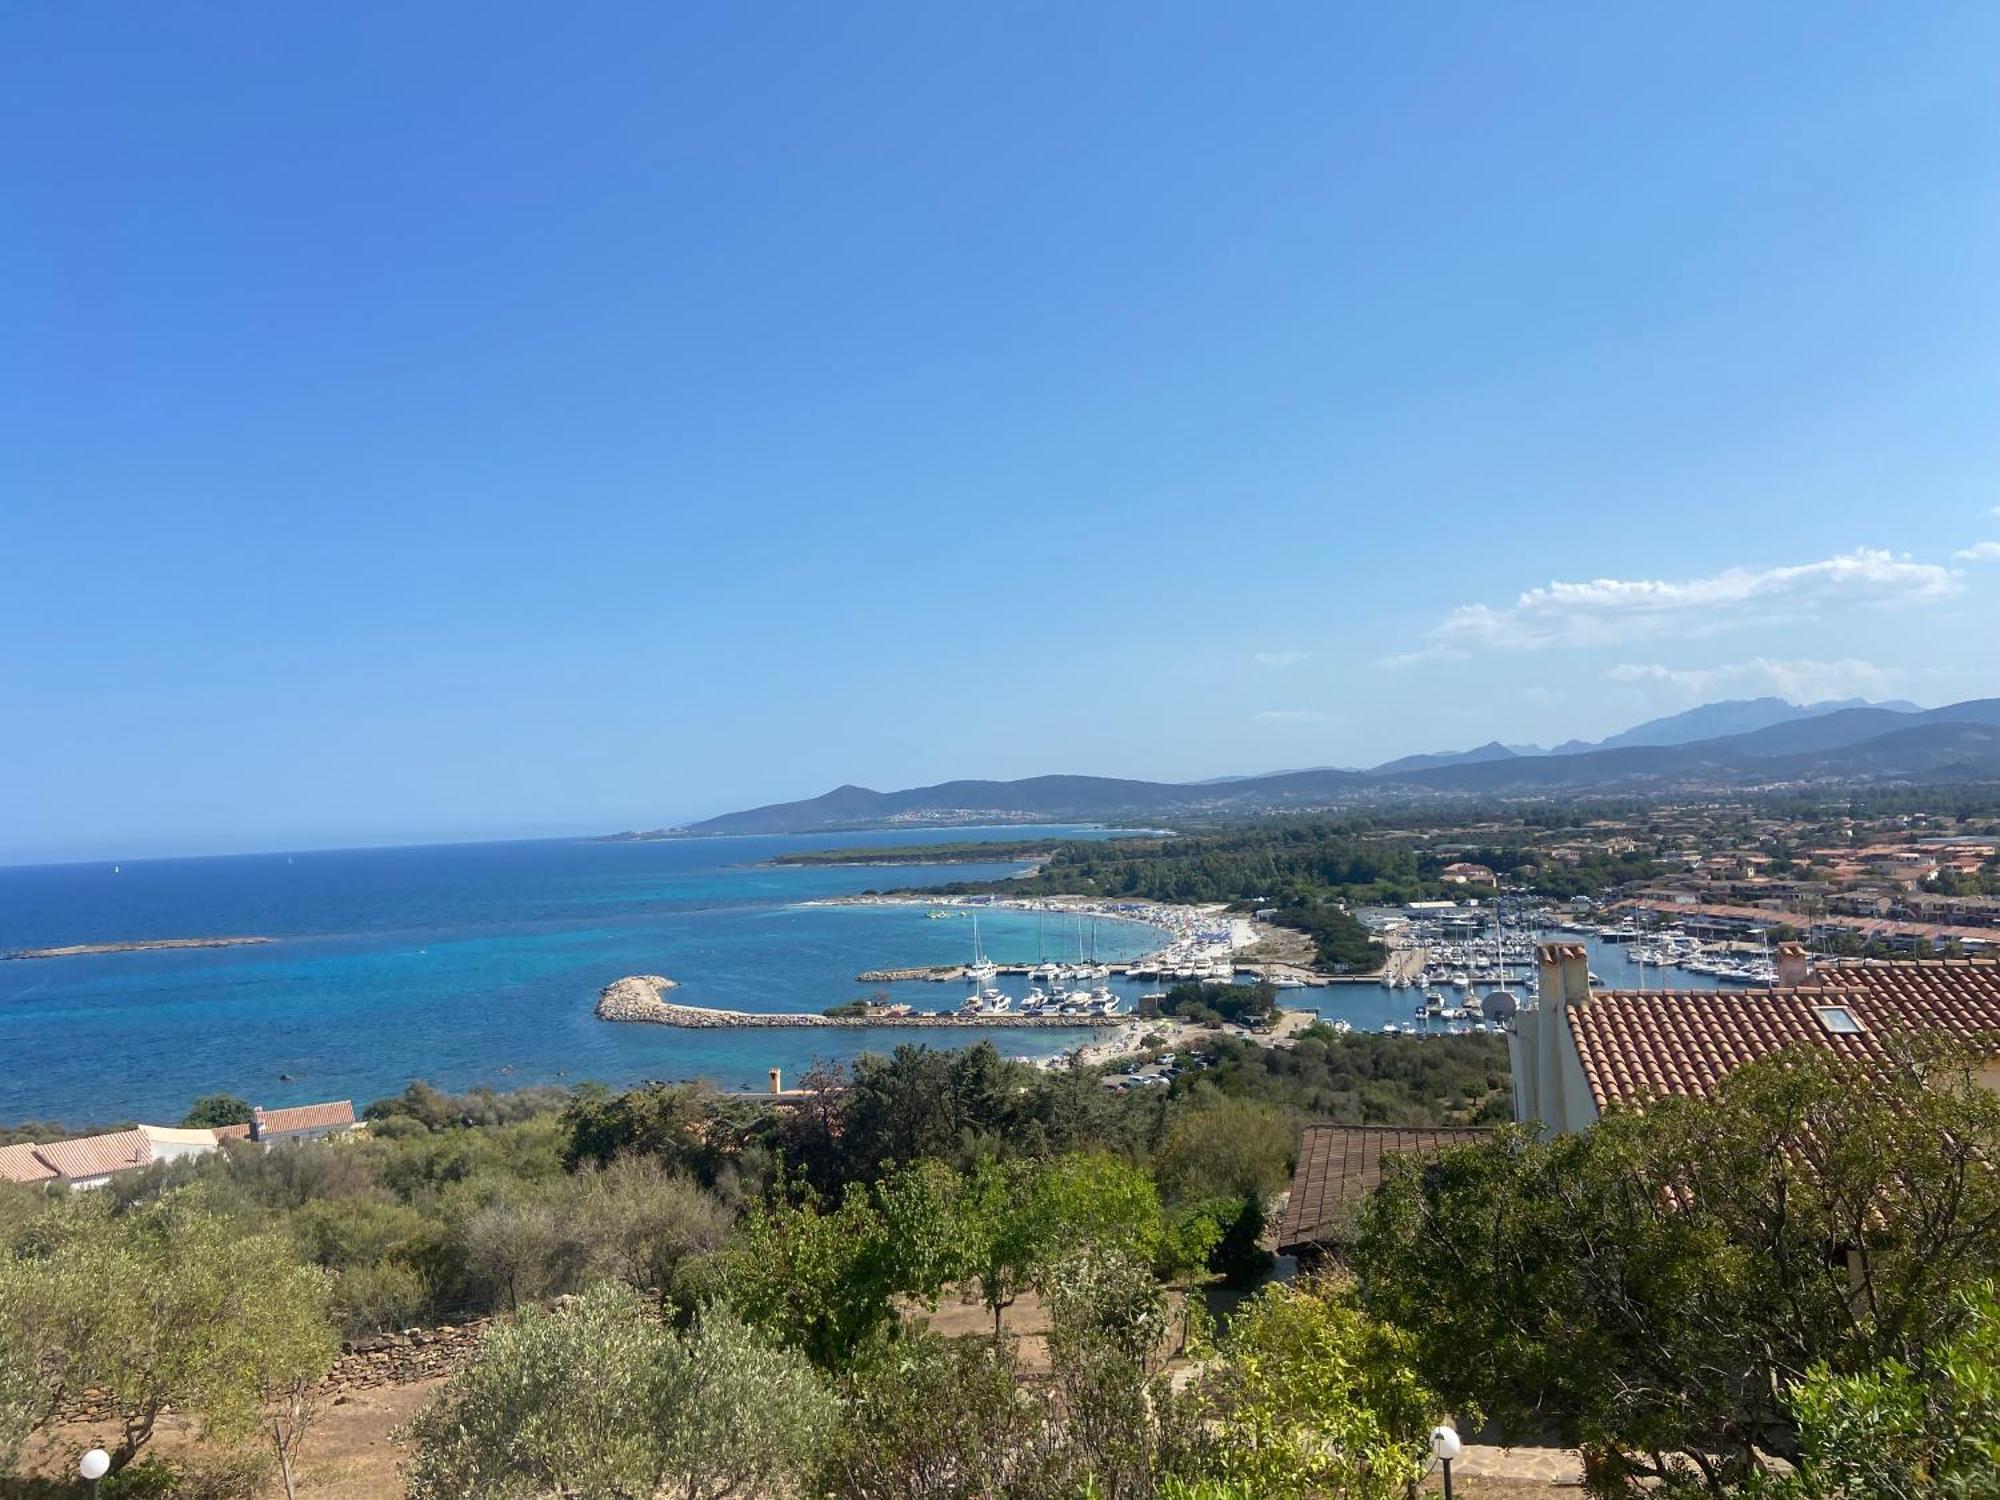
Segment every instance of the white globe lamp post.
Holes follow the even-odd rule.
[[[1444,1500],[1452,1500],[1452,1461],[1462,1453],[1462,1442],[1457,1432],[1451,1426],[1440,1424],[1431,1431],[1429,1441],[1433,1457],[1442,1464]]]
[[[98,1481],[104,1477],[110,1468],[110,1456],[103,1448],[92,1448],[82,1455],[78,1467],[79,1476],[90,1484],[93,1497],[98,1493]]]

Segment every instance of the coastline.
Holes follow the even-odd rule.
[[[1296,931],[1230,912],[1226,903],[1178,904],[1137,897],[1115,898],[1062,894],[1041,896],[880,894],[862,894],[820,898],[797,903],[801,907],[915,907],[970,912],[995,909],[1074,918],[1098,917],[1150,926],[1161,932],[1166,940],[1134,958],[1111,964],[1113,972],[1156,962],[1176,950],[1202,943],[1202,934],[1213,935],[1207,946],[1220,952],[1226,931],[1227,959],[1236,973],[1287,984],[1317,988],[1335,983],[1376,981],[1380,975],[1330,975],[1320,971],[1311,958],[1311,942]],[[857,976],[861,984],[920,978],[943,980],[963,977],[949,965],[897,967],[885,965]],[[1027,964],[1001,964],[1000,974],[1026,974]]]

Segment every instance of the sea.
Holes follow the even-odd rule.
[[[421,1078],[445,1090],[701,1079],[727,1089],[762,1089],[773,1066],[791,1080],[813,1063],[906,1044],[965,1045],[972,1036],[901,1028],[696,1030],[600,1022],[592,1009],[603,985],[636,972],[671,976],[683,1002],[749,1011],[818,1010],[882,988],[926,1011],[956,1005],[964,987],[918,981],[883,987],[858,983],[861,970],[963,962],[971,957],[971,919],[931,920],[923,905],[822,905],[826,897],[1015,874],[1021,864],[783,866],[771,862],[781,852],[1050,836],[1108,837],[1104,829],[1014,827],[657,841],[546,840],[0,868],[0,951],[155,939],[250,935],[275,939],[261,945],[0,961],[0,1122],[176,1121],[196,1096],[221,1090],[269,1107],[346,1097],[360,1106]],[[1155,927],[1106,917],[1087,927],[1026,912],[982,912],[979,941],[999,963],[1073,957],[1081,944],[1109,963],[1139,956],[1162,941]],[[1414,992],[1343,985],[1286,992],[1286,1001],[1366,1029],[1409,1020]],[[1051,1056],[1090,1035],[1069,1029],[989,1028],[976,1033],[1012,1056]],[[1612,985],[1632,979],[1616,949],[1596,947],[1592,965]],[[1148,986],[1112,980],[1130,1001]]]

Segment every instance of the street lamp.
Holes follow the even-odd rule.
[[[106,1451],[101,1448],[92,1448],[82,1455],[78,1465],[78,1472],[83,1479],[89,1482],[93,1498],[98,1494],[98,1482],[110,1469],[110,1457]]]
[[[1430,1449],[1435,1459],[1442,1463],[1443,1475],[1443,1494],[1446,1500],[1452,1500],[1451,1462],[1462,1452],[1462,1442],[1457,1432],[1451,1426],[1440,1424],[1431,1431],[1429,1439]]]

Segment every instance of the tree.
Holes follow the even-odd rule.
[[[1043,1410],[1021,1386],[1011,1356],[980,1339],[946,1339],[923,1329],[896,1340],[868,1345],[842,1384],[847,1415],[822,1465],[819,1487],[831,1500],[962,1500],[1005,1493],[1037,1439]]]
[[[1411,1371],[1407,1340],[1365,1318],[1347,1289],[1324,1277],[1267,1289],[1238,1309],[1217,1358],[1206,1367],[1195,1388],[1202,1419],[1196,1472],[1230,1492],[1269,1498],[1337,1497],[1341,1500],[1388,1500],[1416,1482],[1427,1463],[1426,1435],[1439,1405]]]
[[[199,1097],[190,1108],[182,1122],[183,1126],[189,1128],[209,1128],[250,1123],[253,1118],[253,1108],[248,1102],[228,1093],[216,1093]]]
[[[1185,1413],[1164,1376],[1171,1316],[1168,1300],[1148,1260],[1119,1245],[1087,1245],[1044,1266],[1040,1284],[1051,1318],[1050,1467],[1076,1484],[1070,1493],[1147,1496],[1192,1437],[1179,1420]]]
[[[1092,1250],[1121,1251],[1151,1266],[1177,1249],[1151,1180],[1139,1169],[1104,1153],[1076,1153],[1043,1163],[990,1163],[975,1171],[961,1200],[960,1239],[964,1266],[994,1319],[994,1342],[1002,1337],[1004,1313],[1024,1288],[1037,1283],[1054,1258]]]
[[[1154,1162],[1154,1172],[1166,1201],[1181,1205],[1216,1197],[1235,1197],[1263,1202],[1286,1187],[1297,1137],[1291,1123],[1272,1106],[1245,1099],[1211,1096],[1195,1107],[1174,1114]]]
[[[47,1398],[34,1347],[17,1332],[26,1325],[28,1310],[20,1300],[31,1293],[24,1278],[8,1274],[6,1266],[0,1266],[0,1472],[11,1472],[28,1437],[45,1418]]]
[[[168,1405],[195,1417],[206,1432],[226,1440],[246,1438],[262,1429],[266,1399],[279,1402],[285,1385],[323,1372],[331,1347],[325,1277],[299,1264],[288,1240],[273,1234],[243,1236],[231,1222],[203,1211],[184,1193],[134,1213],[114,1217],[98,1194],[59,1204],[36,1223],[20,1251],[0,1265],[0,1345],[25,1350],[39,1376],[36,1426],[48,1422],[85,1388],[101,1391],[121,1426],[111,1453],[113,1470],[125,1467],[150,1440],[157,1418]],[[309,1424],[309,1415],[277,1413],[293,1456]]]
[[[764,1345],[724,1308],[706,1308],[685,1334],[653,1321],[636,1291],[606,1282],[554,1310],[529,1309],[489,1332],[472,1361],[411,1425],[416,1447],[409,1474],[412,1500],[507,1500],[549,1493],[613,1497],[675,1496],[685,1500],[719,1500],[784,1492],[806,1474],[831,1431],[837,1408],[833,1396],[798,1355]]]
[[[1967,1321],[1964,1292],[2000,1263],[2000,1185],[1988,1165],[2000,1154],[2000,1101],[1979,1085],[1974,1058],[1890,1055],[1865,1068],[1808,1045],[1732,1072],[1710,1100],[1670,1099],[1609,1115],[1588,1133],[1542,1142],[1511,1129],[1489,1143],[1392,1165],[1384,1188],[1365,1210],[1353,1260],[1369,1312],[1409,1332],[1418,1368],[1452,1410],[1485,1412],[1509,1435],[1553,1424],[1561,1441],[1585,1448],[1598,1493],[1624,1493],[1646,1478],[1676,1478],[1722,1496],[1757,1472],[1761,1453],[1799,1454],[1797,1418],[1780,1398],[1818,1365],[1843,1376],[1897,1362],[1916,1370]]]
[[[330,1277],[318,1268],[294,1263],[266,1268],[260,1272],[261,1295],[239,1307],[237,1329],[248,1376],[255,1389],[261,1430],[269,1438],[288,1500],[296,1500],[296,1466],[301,1449],[318,1416],[320,1388],[339,1348],[330,1320]]]
[[[1800,1452],[1793,1477],[1772,1487],[1776,1494],[1801,1500],[1916,1500],[1917,1496],[1970,1497],[2000,1494],[2000,1303],[1990,1283],[1967,1298],[1968,1322],[1948,1344],[1929,1352],[1922,1369],[1892,1360],[1870,1371],[1839,1377],[1820,1364],[1786,1394],[1785,1402],[1798,1424]]]
[[[821,1368],[840,1368],[860,1345],[893,1320],[899,1260],[889,1238],[885,1217],[866,1187],[851,1183],[834,1210],[823,1210],[815,1194],[801,1190],[755,1210],[744,1223],[740,1245],[723,1256],[724,1294],[743,1316],[779,1342],[801,1351]]]

